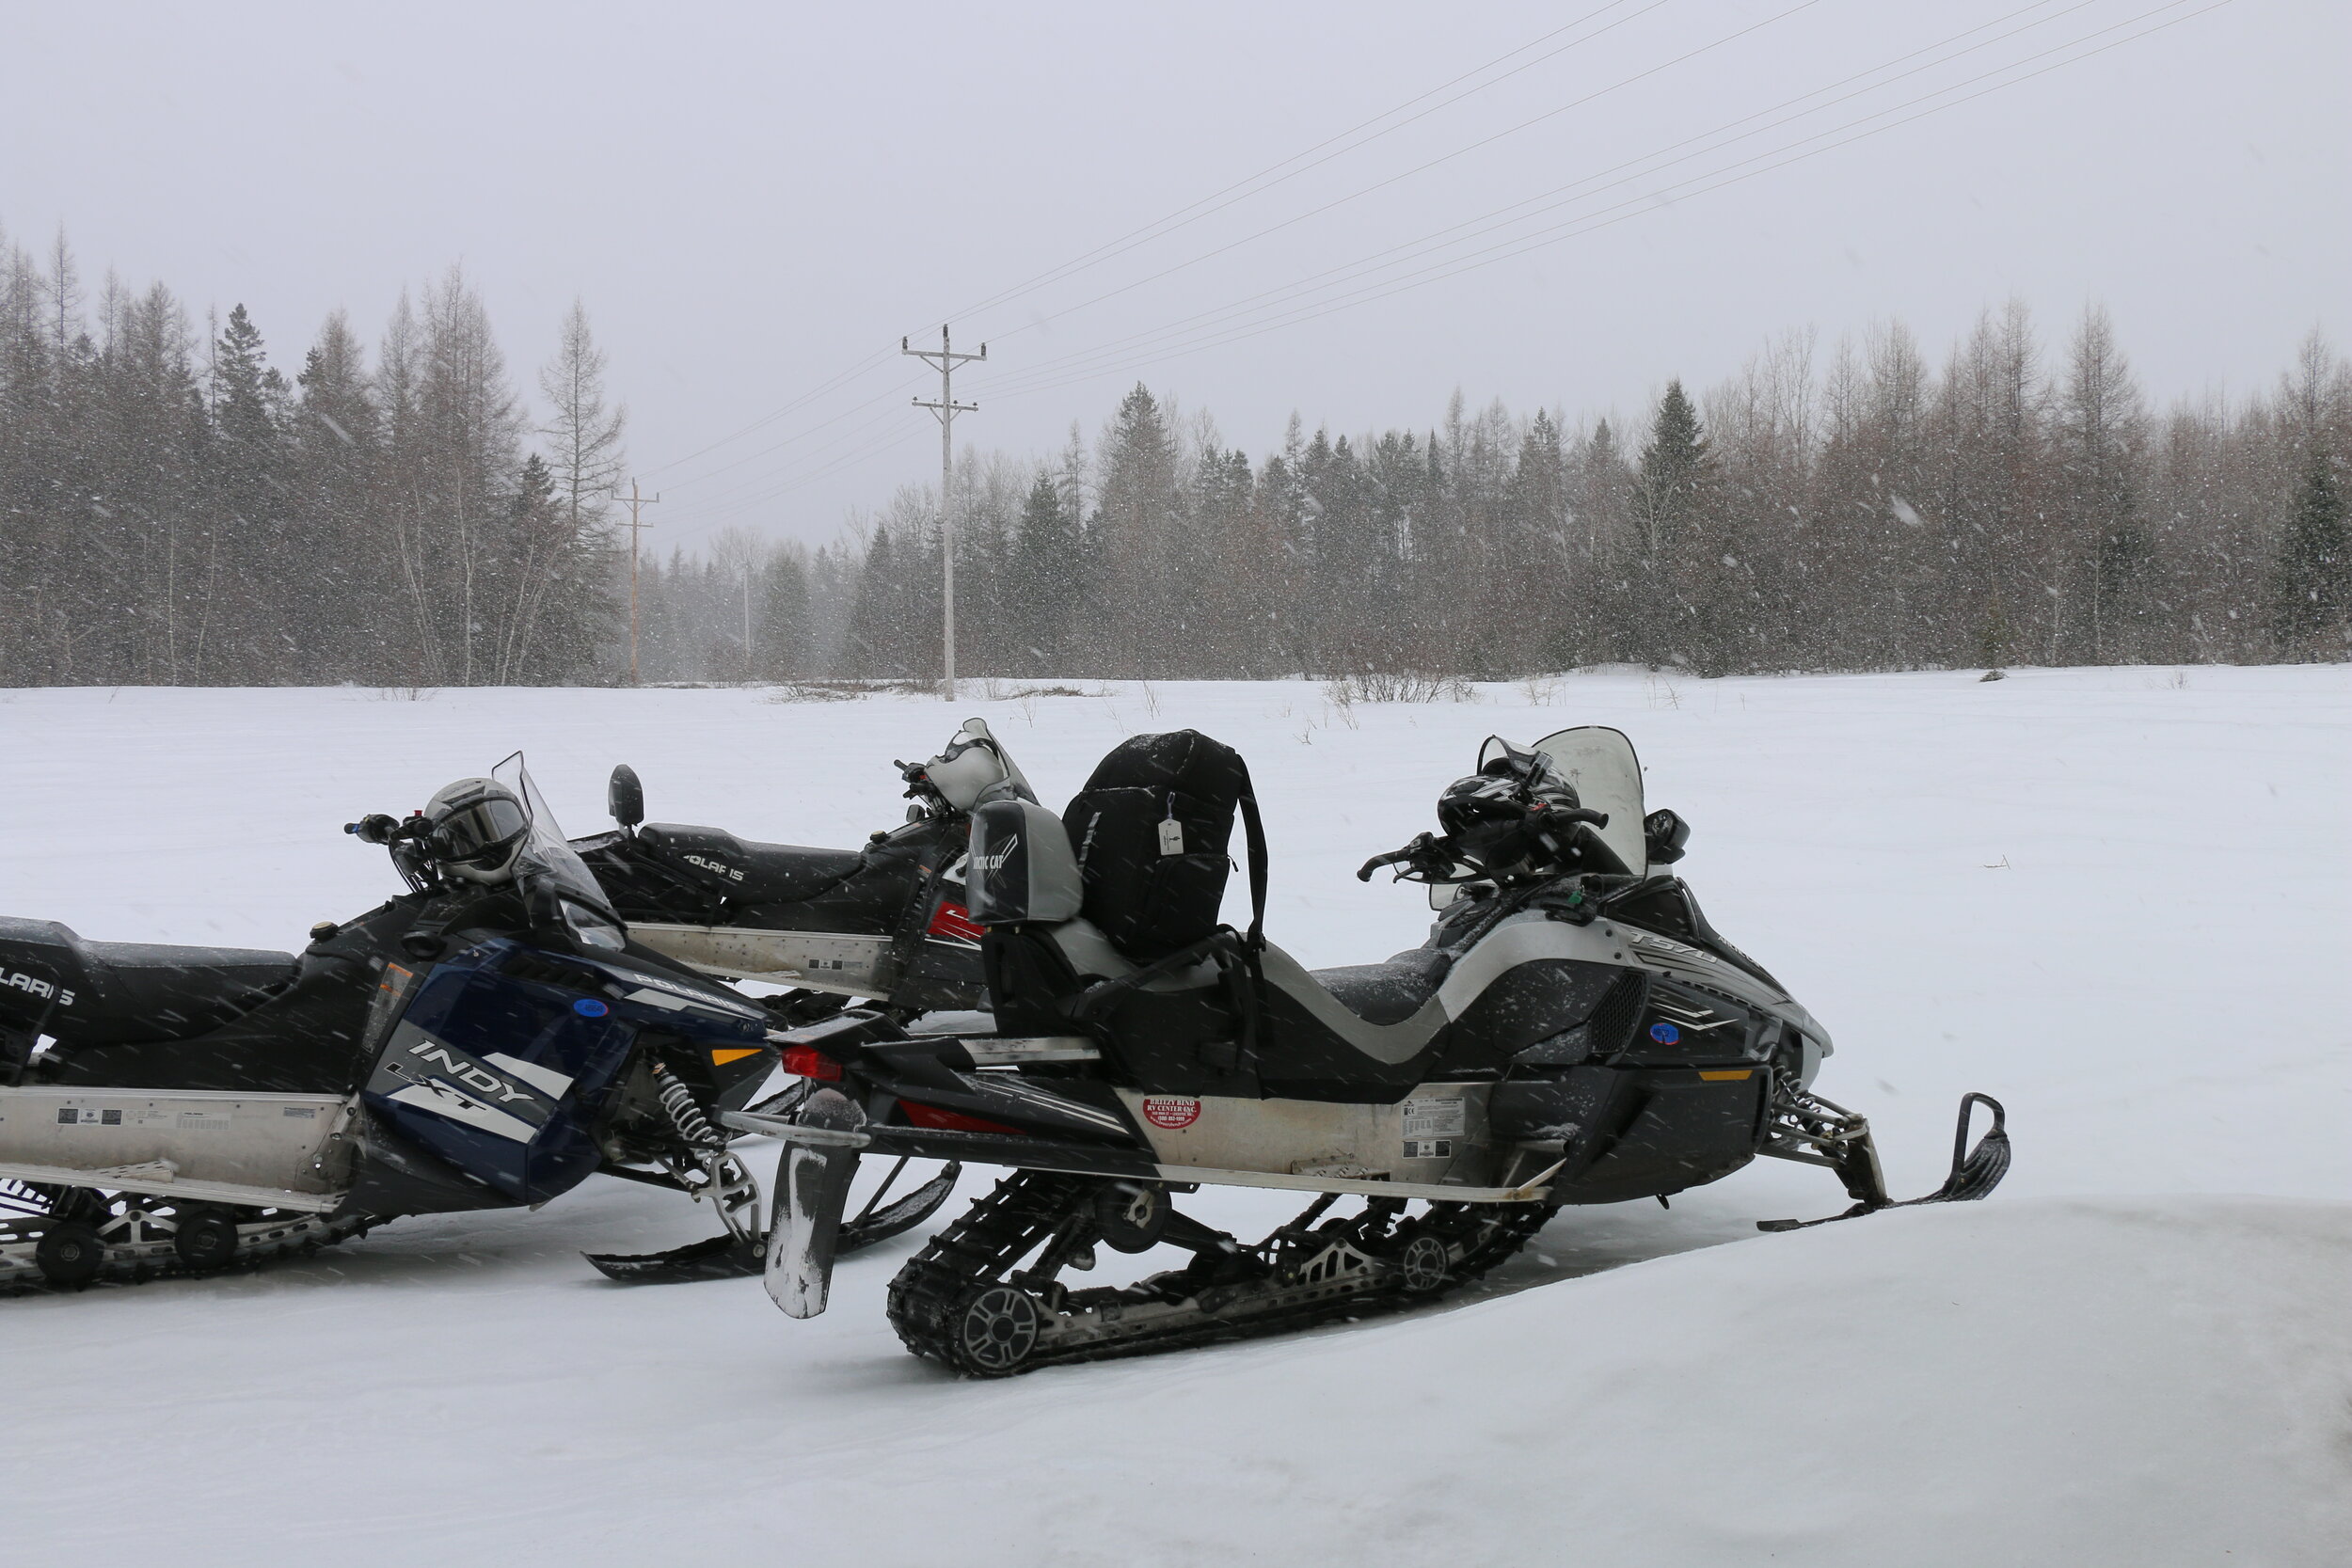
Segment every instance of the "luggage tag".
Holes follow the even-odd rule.
[[[1164,857],[1184,854],[1184,850],[1183,825],[1174,818],[1172,799],[1168,808],[1168,815],[1158,826],[1159,853]]]

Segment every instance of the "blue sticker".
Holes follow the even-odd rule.
[[[1648,1032],[1651,1038],[1658,1043],[1670,1046],[1678,1042],[1680,1037],[1678,1028],[1674,1024],[1661,1022],[1652,1025]]]
[[[608,1015],[610,1008],[605,1002],[592,998],[580,998],[574,1002],[573,1008],[579,1015],[588,1018],[601,1018]]]

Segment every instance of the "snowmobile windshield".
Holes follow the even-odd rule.
[[[1583,726],[1557,732],[1535,742],[1534,748],[1574,787],[1583,807],[1609,815],[1608,826],[1596,830],[1602,841],[1636,876],[1646,874],[1647,855],[1643,831],[1645,794],[1641,766],[1630,739],[1622,732],[1606,726]]]
[[[627,943],[622,927],[599,883],[569,843],[529,773],[519,751],[497,765],[490,777],[506,785],[522,804],[525,840],[515,864],[516,879],[529,896],[552,900],[566,928],[585,947],[617,951]]]

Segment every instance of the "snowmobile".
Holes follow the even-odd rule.
[[[791,987],[769,1006],[788,1021],[805,1022],[839,1011],[849,998],[866,998],[905,1021],[929,1010],[985,1008],[979,929],[969,918],[962,872],[970,807],[985,789],[1007,788],[1032,800],[1026,781],[982,719],[963,723],[941,754],[920,764],[896,763],[912,800],[904,827],[876,832],[862,849],[834,849],[746,841],[723,829],[645,822],[643,783],[626,763],[614,769],[608,793],[616,831],[571,841],[639,942],[707,975]]]
[[[782,1035],[784,1069],[819,1085],[789,1121],[748,1110],[723,1119],[783,1138],[766,1283],[785,1313],[807,1318],[824,1310],[846,1186],[860,1157],[921,1155],[1011,1166],[1014,1172],[928,1243],[889,1285],[888,1314],[907,1348],[971,1377],[1249,1336],[1428,1299],[1475,1279],[1523,1246],[1561,1207],[1666,1196],[1728,1176],[1760,1154],[1826,1166],[1843,1181],[1852,1217],[1891,1205],[1867,1120],[1811,1092],[1830,1036],[1771,974],[1716,931],[1671,865],[1683,857],[1690,827],[1671,810],[1644,814],[1641,767],[1626,736],[1588,726],[1521,747],[1497,739],[1438,801],[1440,829],[1362,866],[1429,884],[1438,915],[1424,944],[1376,963],[1309,972],[1263,936],[1267,858],[1246,766],[1234,752],[1193,732],[1135,737],[1111,752],[1061,817],[1028,800],[983,800],[972,812],[969,883],[997,1026],[993,1034],[912,1039],[882,1015],[854,1010]],[[1288,1189],[1314,1195],[1303,1212],[1253,1243],[1208,1227],[1173,1205],[1204,1184]],[[1963,1099],[1951,1178],[1925,1202],[1983,1198],[2010,1158],[2001,1106],[1973,1094]],[[1247,932],[1216,925],[1235,808],[1248,828],[1252,919]],[[1061,1275],[1165,1244],[1191,1260],[1127,1286],[1073,1288]],[[1965,1143],[1978,1106],[1991,1122],[1972,1149]]]
[[[335,1243],[395,1216],[544,1204],[600,1170],[709,1198],[724,1229],[713,1240],[651,1258],[594,1259],[618,1278],[670,1278],[758,1272],[758,1187],[709,1118],[750,1102],[776,1063],[769,1015],[756,1004],[634,942],[548,812],[516,752],[488,777],[459,781],[405,820],[372,815],[345,831],[388,848],[410,891],[353,920],[316,926],[303,953],[87,942],[58,923],[0,918],[0,1289],[217,1271]],[[918,1222],[946,1198],[952,1178],[864,1217],[870,1237]]]

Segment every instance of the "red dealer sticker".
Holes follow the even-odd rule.
[[[1157,1128],[1175,1130],[1190,1126],[1199,1118],[1202,1105],[1198,1099],[1184,1097],[1149,1096],[1142,1099],[1141,1105],[1145,1117]]]

